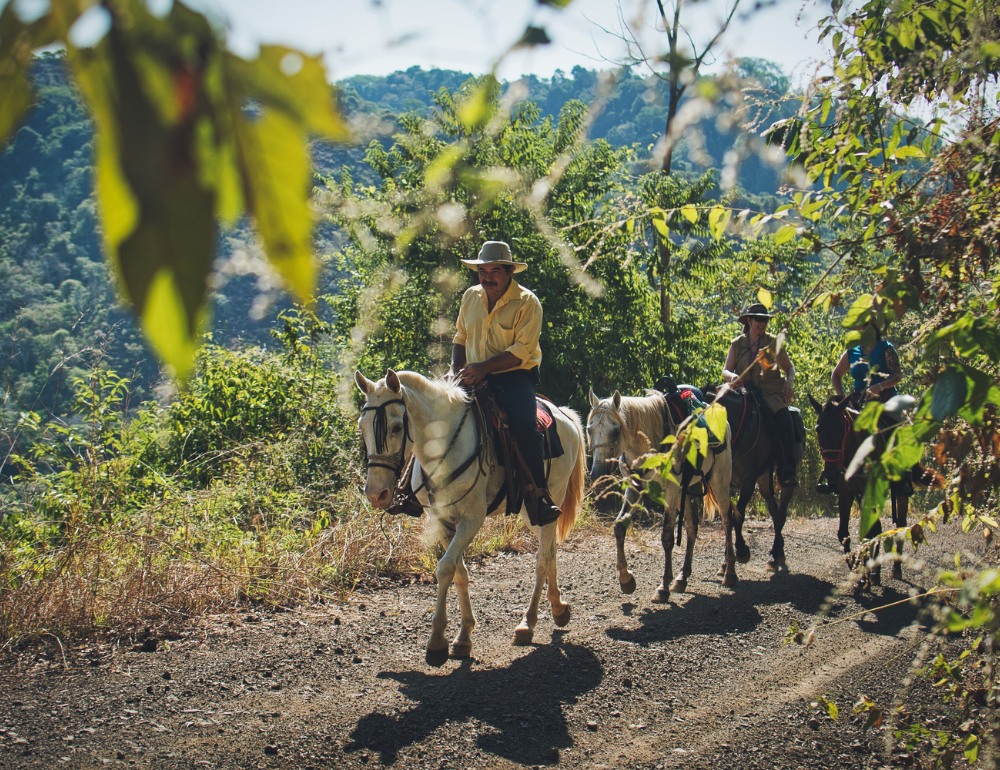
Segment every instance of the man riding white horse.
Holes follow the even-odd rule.
[[[539,339],[542,326],[542,307],[536,295],[513,279],[513,275],[527,269],[527,263],[514,261],[508,244],[500,241],[486,241],[476,259],[461,261],[467,266],[478,271],[479,285],[469,288],[463,296],[454,336],[451,371],[463,385],[473,388],[483,382],[506,415],[508,427],[531,478],[525,480],[526,506],[533,525],[544,525],[559,518],[560,510],[552,501],[545,486],[543,439],[536,422],[536,394],[541,358]]]

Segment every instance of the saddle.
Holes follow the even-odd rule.
[[[499,465],[505,469],[505,479],[497,494],[487,507],[487,515],[493,514],[499,507],[501,502],[506,498],[506,514],[518,514],[523,504],[528,506],[531,520],[535,520],[538,501],[542,494],[546,495],[551,460],[564,454],[551,409],[554,404],[543,396],[536,396],[536,427],[543,437],[543,459],[547,460],[544,483],[540,485],[533,479],[507,425],[506,413],[497,403],[488,388],[478,388],[475,394],[477,404],[482,411],[491,447]]]

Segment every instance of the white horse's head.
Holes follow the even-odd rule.
[[[387,509],[391,503],[397,480],[405,465],[408,433],[406,407],[402,397],[402,386],[395,372],[389,368],[384,378],[376,382],[367,379],[359,372],[354,373],[358,389],[367,397],[358,424],[365,444],[367,469],[365,489],[365,495],[373,506],[380,509]]]
[[[591,407],[587,422],[588,441],[592,455],[592,464],[590,475],[592,482],[603,476],[613,473],[619,456],[623,452],[625,443],[624,432],[626,428],[625,420],[621,412],[622,397],[617,390],[611,398],[601,399],[590,388],[589,395]]]

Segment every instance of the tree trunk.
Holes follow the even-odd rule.
[[[657,242],[660,265],[660,311],[661,323],[665,332],[669,331],[671,321],[670,312],[670,298],[668,288],[669,267],[671,255],[670,242],[665,238],[659,238]]]
[[[669,288],[669,272],[671,256],[671,243],[668,238],[658,237],[657,246],[659,258],[660,288],[660,311],[661,323],[665,333],[669,332],[671,321],[671,314]],[[670,176],[671,172],[673,147],[673,130],[681,89],[671,73],[670,96],[665,132],[666,147],[661,169],[665,176]]]

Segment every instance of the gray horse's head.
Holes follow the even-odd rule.
[[[590,388],[589,395],[591,407],[587,422],[588,441],[592,456],[592,464],[590,473],[591,481],[595,482],[601,477],[613,474],[617,466],[618,458],[622,453],[624,446],[623,432],[625,428],[625,422],[621,412],[621,395],[617,390],[611,398],[601,399]]]

